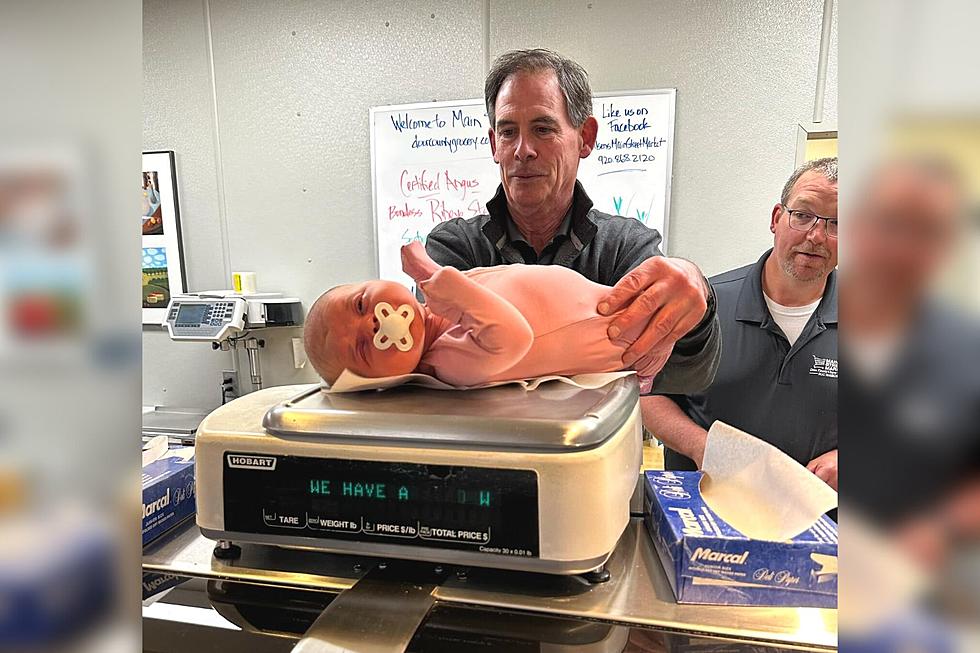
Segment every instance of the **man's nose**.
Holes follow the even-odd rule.
[[[529,139],[525,137],[521,136],[518,140],[517,146],[515,150],[515,158],[520,161],[527,161],[525,160],[536,158],[536,153]]]
[[[811,227],[807,233],[807,239],[814,242],[823,243],[828,239],[827,226],[827,221],[822,219],[818,219],[815,224]]]

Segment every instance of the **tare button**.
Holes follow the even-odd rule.
[[[305,515],[301,517],[297,515],[293,515],[275,512],[269,513],[263,510],[263,520],[266,525],[271,527],[290,528],[306,528],[306,519]]]

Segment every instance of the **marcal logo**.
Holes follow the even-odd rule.
[[[227,461],[228,467],[239,469],[256,469],[272,471],[276,469],[276,458],[271,456],[238,455],[234,454],[227,454]]]
[[[704,536],[705,534],[696,516],[692,510],[688,508],[684,508],[670,507],[669,510],[673,511],[679,516],[682,521],[682,534],[690,536]]]
[[[691,562],[700,561],[704,561],[719,562],[738,565],[744,565],[750,552],[746,551],[740,554],[713,551],[709,548],[698,547],[693,554],[691,558]]]
[[[166,494],[158,499],[147,504],[146,503],[142,504],[142,515],[143,519],[170,505],[170,488],[167,487]]]
[[[142,584],[143,585],[144,593],[147,595],[154,593],[160,586],[169,581],[171,581],[177,578],[177,576],[173,574],[161,574],[163,575],[158,575],[148,580],[144,580]]]

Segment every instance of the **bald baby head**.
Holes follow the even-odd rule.
[[[308,358],[316,371],[331,386],[345,369],[362,377],[375,378],[412,373],[424,354],[425,314],[421,305],[406,287],[396,282],[380,280],[334,287],[321,295],[310,309],[304,333],[304,344]]]
[[[304,326],[304,346],[308,359],[322,379],[329,384],[333,384],[343,368],[338,368],[340,361],[330,358],[327,343],[330,328],[330,324],[327,316],[327,308],[330,294],[347,286],[341,285],[327,290],[316,300],[308,313]]]

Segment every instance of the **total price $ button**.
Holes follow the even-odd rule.
[[[460,542],[466,542],[476,544],[487,544],[490,540],[490,531],[476,531],[459,529],[422,526],[420,528],[420,537],[424,539]]]

